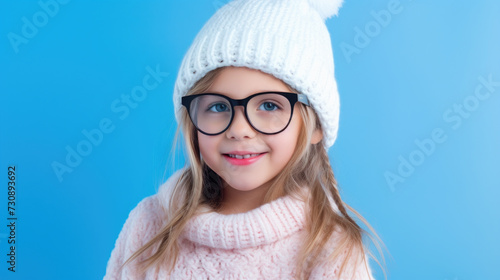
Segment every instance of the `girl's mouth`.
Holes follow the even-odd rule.
[[[227,154],[229,157],[239,159],[244,159],[258,156],[259,155],[261,154],[257,153],[256,153],[254,154],[239,155],[233,154]]]
[[[262,156],[266,154],[267,153],[249,153],[247,154],[223,154],[224,158],[230,163],[234,165],[248,165],[253,163],[259,160]]]

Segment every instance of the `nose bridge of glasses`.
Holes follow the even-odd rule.
[[[239,99],[230,99],[229,97],[230,102],[233,106],[234,107],[240,106],[245,107],[249,100],[249,98]]]
[[[246,112],[245,112],[249,99],[250,98],[246,98],[244,99],[229,99],[231,104],[233,108],[233,111],[234,117],[232,118],[236,117],[237,111],[240,111],[243,115],[243,116],[246,120]]]

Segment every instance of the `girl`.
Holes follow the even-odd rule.
[[[297,0],[234,0],[223,7],[208,21],[193,42],[182,63],[174,91],[175,111],[186,143],[189,165],[176,173],[160,188],[158,194],[144,199],[130,214],[119,236],[108,264],[105,279],[373,279],[363,243],[364,232],[348,213],[348,209],[364,222],[363,218],[341,200],[327,152],[336,139],[339,113],[339,104],[330,39],[324,20],[337,13],[341,1]]]

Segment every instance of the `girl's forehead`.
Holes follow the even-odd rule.
[[[222,94],[235,99],[241,99],[259,92],[272,91],[282,91],[287,92],[289,90],[286,84],[272,75],[257,70],[244,67],[227,67],[221,71],[214,80],[212,84],[208,89],[209,92]]]

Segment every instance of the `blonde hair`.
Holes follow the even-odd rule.
[[[383,244],[372,228],[361,215],[342,201],[327,153],[322,143],[310,144],[313,132],[321,127],[313,108],[300,104],[299,110],[303,123],[295,152],[280,174],[275,177],[264,198],[264,204],[286,195],[292,195],[307,202],[307,237],[297,257],[298,271],[296,277],[300,279],[308,278],[314,265],[324,253],[323,249],[335,231],[342,232],[336,249],[326,254],[327,261],[333,261],[340,256],[344,257],[339,273],[342,274],[352,256],[364,256],[365,251],[372,256],[363,243],[363,236],[368,234],[383,258],[379,243]],[[139,263],[140,272],[144,273],[151,267],[165,263],[169,270],[173,269],[179,253],[178,240],[186,224],[195,214],[200,205],[208,205],[215,211],[220,207],[222,196],[220,177],[202,161],[198,145],[197,132],[188,115],[186,110],[183,110],[180,122],[186,145],[186,152],[190,163],[181,175],[170,197],[169,209],[166,209],[168,220],[165,225],[155,236],[132,255],[121,267],[129,263],[151,248],[157,248],[155,253]],[[223,68],[218,68],[208,73],[191,88],[187,95],[198,94],[207,90]],[[376,240],[368,233],[362,229],[348,213],[348,210],[366,225],[375,236]],[[368,265],[365,258],[356,261],[356,265]],[[310,192],[301,192],[305,188],[309,188]],[[307,198],[302,195],[308,193]],[[291,91],[298,92],[290,87]]]

